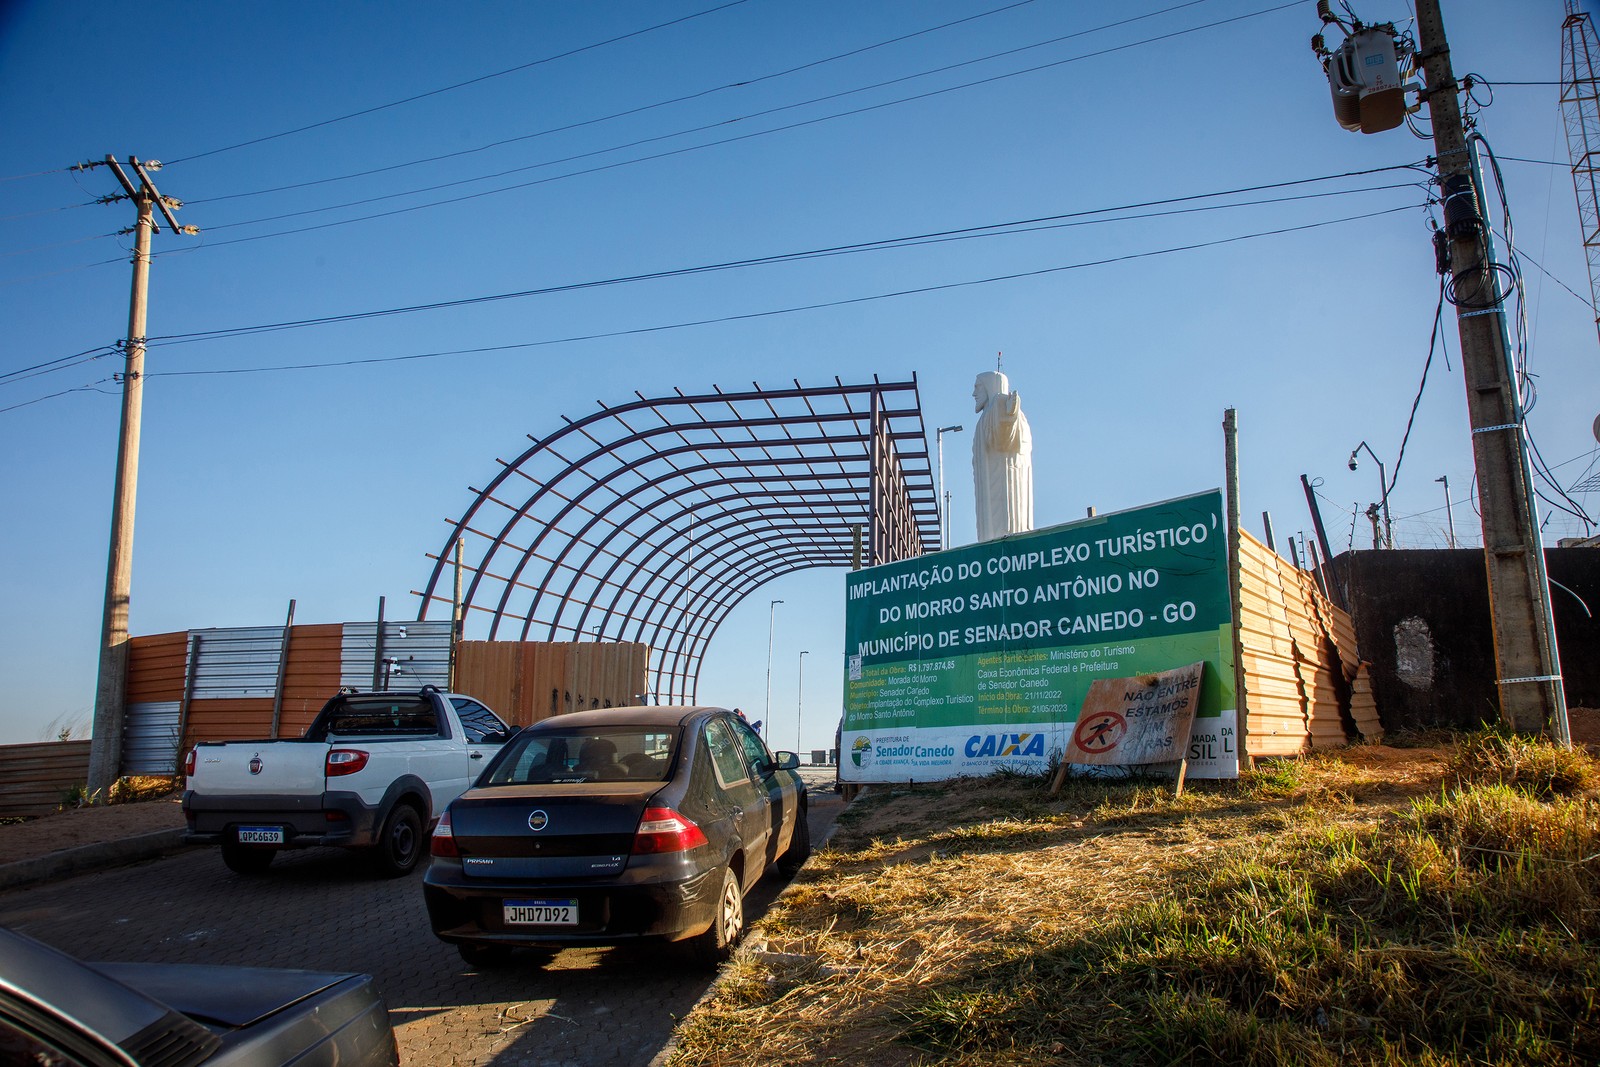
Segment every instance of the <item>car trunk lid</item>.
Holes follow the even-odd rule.
[[[612,875],[625,868],[643,812],[662,783],[598,782],[593,783],[507,787],[467,791],[450,807],[452,831],[465,876],[471,878],[564,879]]]

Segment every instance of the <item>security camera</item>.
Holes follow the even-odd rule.
[[[1348,463],[1349,470],[1356,471],[1358,466],[1356,458],[1352,456]]]

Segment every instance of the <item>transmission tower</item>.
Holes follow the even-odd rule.
[[[1580,10],[1578,0],[1566,0],[1566,17],[1563,24],[1562,71],[1561,97],[1567,140],[1591,287],[1591,302],[1600,308],[1600,85],[1597,81],[1595,64],[1600,58],[1600,42],[1588,13]],[[1600,312],[1595,320],[1600,330]]]

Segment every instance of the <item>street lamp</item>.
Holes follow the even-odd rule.
[[[1457,548],[1455,529],[1453,519],[1453,511],[1449,493],[1448,476],[1446,475],[1435,479],[1435,481],[1443,484],[1446,506],[1448,526],[1448,544],[1451,549]]]
[[[802,750],[802,730],[801,726],[803,709],[803,677],[804,657],[810,653],[802,650],[799,654],[799,675],[797,687],[797,741],[796,750],[797,756]]]
[[[761,725],[763,730],[770,736],[771,707],[771,689],[773,636],[776,605],[784,603],[782,599],[774,599],[769,602],[769,639],[767,663],[766,694],[766,713]]]
[[[1377,464],[1380,476],[1380,485],[1382,505],[1383,535],[1384,547],[1392,549],[1393,545],[1388,498],[1388,483],[1386,478],[1384,465],[1364,440],[1352,452],[1348,461],[1348,468],[1353,471],[1357,469],[1357,455],[1364,448]]]
[[[938,428],[936,432],[939,494],[941,506],[941,534],[940,549],[949,548],[949,493],[945,490],[942,467],[942,438],[945,433],[963,432],[964,427],[960,425],[953,425]]]

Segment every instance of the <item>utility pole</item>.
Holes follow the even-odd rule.
[[[121,378],[123,393],[97,685],[87,786],[90,796],[103,795],[116,780],[120,771],[128,658],[128,625],[134,520],[140,440],[151,235],[160,229],[154,215],[158,209],[174,233],[198,233],[197,228],[180,226],[171,211],[180,204],[162,197],[147,173],[160,167],[153,161],[147,165],[130,156],[128,164],[139,182],[136,187],[113,156],[107,155],[102,162],[81,163],[75,170],[108,165],[138,211],[134,229],[133,276],[127,339],[123,342],[125,365]],[[109,197],[108,204],[123,197]]]
[[[1518,384],[1509,359],[1506,295],[1498,289],[1491,230],[1485,216],[1475,153],[1464,129],[1439,0],[1416,0],[1418,59],[1423,65],[1445,217],[1444,234],[1456,308],[1480,502],[1502,716],[1518,733],[1533,734],[1548,730],[1561,745],[1570,741],[1544,556],[1532,501],[1532,484]]]

